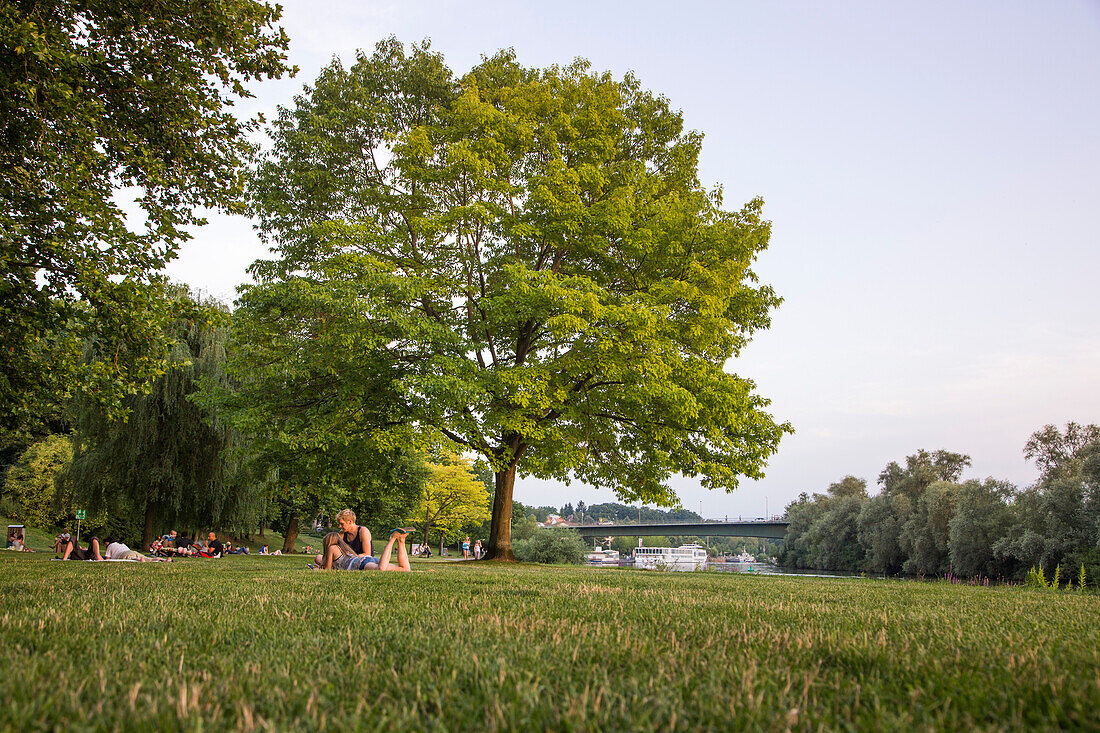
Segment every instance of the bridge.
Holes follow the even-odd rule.
[[[710,537],[719,536],[748,537],[775,539],[784,539],[789,523],[785,521],[771,520],[728,522],[717,521],[678,523],[604,524],[577,526],[572,527],[584,538],[599,538],[611,536],[654,536],[658,535]]]

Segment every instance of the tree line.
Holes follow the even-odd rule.
[[[0,514],[39,527],[71,526],[76,508],[89,512],[83,526],[89,531],[135,539],[147,547],[157,533],[173,526],[190,532],[215,528],[246,537],[272,526],[284,534],[284,550],[291,551],[300,526],[318,518],[332,517],[340,508],[349,507],[375,527],[414,522],[423,541],[449,541],[487,519],[491,484],[484,480],[485,469],[439,445],[420,450],[369,451],[362,449],[324,457],[308,450],[297,452],[282,441],[273,450],[270,430],[244,431],[222,407],[224,396],[235,392],[237,381],[228,370],[235,346],[232,314],[220,303],[195,299],[184,287],[176,286],[168,290],[189,304],[190,311],[214,316],[205,319],[181,318],[170,322],[165,338],[172,342],[165,369],[143,392],[123,399],[124,420],[117,417],[95,400],[76,394],[62,406],[57,423],[60,431],[26,440],[6,468],[0,488]],[[90,360],[103,344],[92,338],[83,347]]]
[[[1020,579],[1033,567],[1076,571],[1083,565],[1089,578],[1100,578],[1100,427],[1069,422],[1063,430],[1049,424],[1030,436],[1023,453],[1041,472],[1035,484],[1022,488],[995,478],[961,480],[963,472],[972,462],[967,454],[921,450],[905,459],[904,465],[892,461],[878,476],[879,492],[869,496],[866,481],[850,475],[829,486],[825,493],[803,494],[785,509],[790,525],[779,561],[789,567],[937,576],[952,574],[966,578]]]

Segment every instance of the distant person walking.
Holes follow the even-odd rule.
[[[475,560],[480,560],[482,555],[482,543],[480,539],[475,542],[473,551]]]
[[[463,541],[462,544],[463,559],[466,560],[470,559],[470,539],[468,535]]]

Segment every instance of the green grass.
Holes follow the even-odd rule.
[[[309,573],[302,559],[245,557],[160,564],[48,562],[44,555],[0,555],[0,638],[9,673],[0,677],[0,730],[274,730],[705,730],[1097,729],[1100,701],[1100,596],[913,582],[483,565],[471,563],[413,563],[417,573]]]

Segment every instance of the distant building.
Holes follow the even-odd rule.
[[[570,522],[558,515],[554,514],[549,514],[545,522],[538,523],[538,526],[546,528],[551,527],[563,527],[574,526]]]

